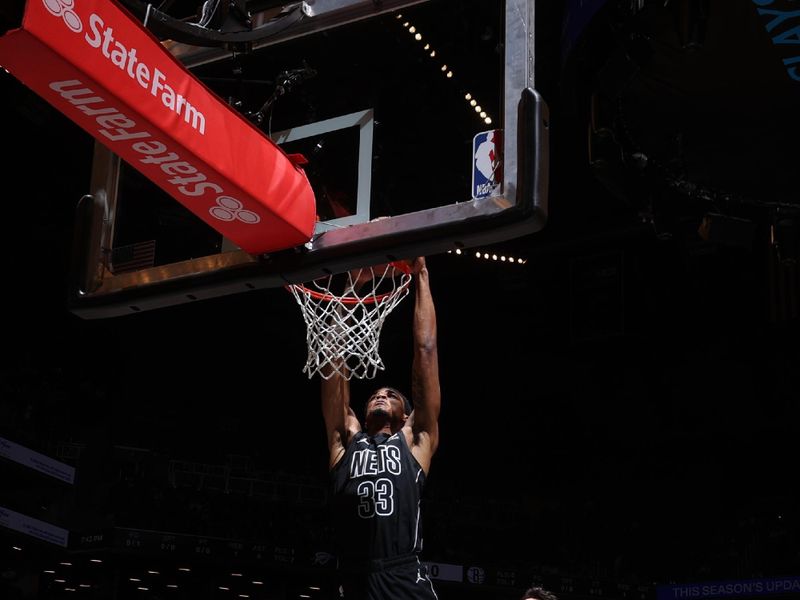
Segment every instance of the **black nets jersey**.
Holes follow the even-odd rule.
[[[331,471],[333,521],[339,546],[337,551],[341,559],[356,561],[389,558],[419,553],[422,548],[420,506],[425,480],[425,474],[409,448],[402,431],[392,435],[380,434],[372,437],[361,431],[353,437],[343,457]]]

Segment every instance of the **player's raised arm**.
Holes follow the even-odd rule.
[[[438,447],[439,437],[438,421],[441,403],[441,397],[438,358],[436,314],[430,288],[429,275],[424,257],[418,257],[414,263],[416,284],[413,333],[412,397],[413,403],[413,411],[406,425],[411,429],[412,453],[427,474],[432,457]]]
[[[329,451],[329,468],[334,468],[343,455],[351,436],[361,429],[358,420],[350,406],[350,382],[337,372],[332,372],[334,367],[326,366],[323,370],[323,376],[321,380],[321,399],[323,416],[327,435]]]

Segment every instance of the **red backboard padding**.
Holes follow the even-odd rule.
[[[314,194],[304,173],[278,146],[201,83],[128,13],[112,0],[28,0],[22,25],[0,38],[0,65],[217,231],[249,253],[258,254],[293,247],[307,242],[313,234],[316,218]]]

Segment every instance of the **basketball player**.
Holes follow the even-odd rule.
[[[425,259],[421,257],[414,260],[413,271],[416,283],[413,325],[412,405],[400,391],[386,387],[375,390],[366,403],[363,428],[350,405],[349,381],[337,373],[321,383],[322,410],[328,438],[334,525],[337,537],[342,596],[347,600],[436,600],[436,594],[418,555],[422,547],[420,512],[420,500],[428,471],[438,444],[438,421],[440,405],[436,317]]]

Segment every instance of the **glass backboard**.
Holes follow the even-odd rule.
[[[213,48],[167,40],[161,42],[206,86],[253,122],[288,154],[301,155],[316,199],[317,223],[312,237],[302,245],[263,255],[249,255],[207,225],[102,146],[96,146],[90,189],[80,203],[77,219],[71,311],[87,319],[117,316],[213,297],[309,281],[324,275],[402,258],[440,253],[504,241],[536,232],[546,225],[548,165],[547,106],[535,89],[534,0],[432,0],[421,2],[328,1],[302,4],[303,15],[256,43]],[[264,15],[274,14],[281,6],[266,7]]]

